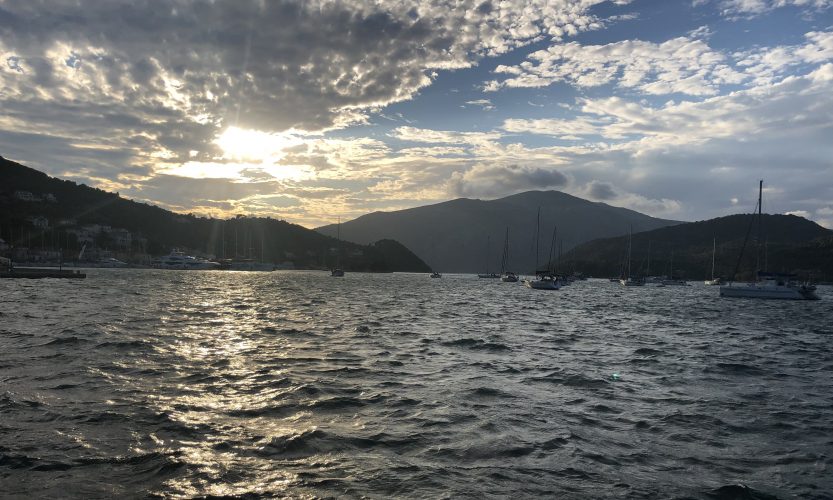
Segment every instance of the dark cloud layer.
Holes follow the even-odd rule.
[[[481,164],[474,167],[461,174],[457,173],[453,174],[448,184],[448,190],[453,196],[468,197],[489,197],[500,196],[528,190],[562,188],[568,184],[568,178],[562,173],[553,169],[527,167],[516,165],[500,166],[486,165]]]
[[[0,128],[95,143],[116,151],[125,160],[95,174],[112,177],[129,165],[149,167],[197,159],[215,162],[221,153],[211,142],[229,125],[272,132],[293,129],[317,131],[363,121],[369,111],[407,99],[431,82],[435,70],[469,67],[481,57],[501,53],[547,34],[557,38],[564,32],[576,32],[594,26],[587,8],[603,0],[571,1],[452,2],[444,0],[417,3],[352,0],[208,1],[186,0],[115,0],[80,2],[73,0],[4,0],[0,4],[0,70],[0,104],[6,116],[0,117]],[[18,157],[40,168],[55,169],[34,153]]]

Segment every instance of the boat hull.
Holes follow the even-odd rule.
[[[778,286],[761,286],[753,284],[745,285],[729,285],[720,287],[720,296],[724,297],[739,298],[750,298],[780,300],[820,300],[814,290],[802,287]]]
[[[644,281],[628,279],[623,279],[619,280],[620,284],[627,287],[642,286],[644,285]]]
[[[524,280],[524,285],[529,288],[539,290],[560,290],[560,285],[557,281],[553,280]]]
[[[0,278],[11,278],[34,279],[48,278],[69,279],[82,279],[86,278],[86,274],[78,271],[70,270],[51,269],[39,268],[15,268],[15,269],[0,272]]]

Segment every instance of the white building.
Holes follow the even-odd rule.
[[[18,190],[13,193],[13,198],[22,201],[31,202],[39,200],[29,191]]]

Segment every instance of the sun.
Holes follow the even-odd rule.
[[[285,149],[303,144],[304,140],[292,132],[272,133],[255,130],[249,130],[236,127],[229,127],[214,141],[222,150],[226,159],[241,161],[278,162],[286,156]]]

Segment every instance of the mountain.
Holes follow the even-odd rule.
[[[730,278],[738,265],[738,279],[750,279],[758,266],[774,272],[788,272],[827,281],[833,279],[833,232],[809,220],[791,215],[774,215],[764,214],[761,218],[761,246],[756,245],[758,231],[756,217],[752,214],[741,214],[684,224],[633,234],[631,267],[633,275],[668,275],[671,271],[673,252],[673,272],[675,277],[694,280],[700,280],[711,276],[713,238],[716,242],[715,275]],[[575,248],[564,257],[565,266],[593,276],[619,276],[627,256],[628,237],[624,236],[591,241]],[[747,232],[749,236],[740,264],[741,251]]]
[[[631,226],[636,231],[643,231],[680,223],[654,218],[634,211],[589,201],[556,191],[531,191],[495,200],[461,199],[415,208],[391,212],[375,212],[341,224],[341,236],[349,241],[364,243],[383,238],[391,238],[401,242],[436,270],[448,272],[499,272],[505,229],[510,227],[510,267],[517,272],[531,272],[536,266],[535,238],[537,209],[541,208],[541,227],[539,249],[539,262],[542,266],[547,259],[554,225],[558,226],[558,240],[562,242],[565,251],[578,244],[597,238],[626,234]],[[336,225],[328,225],[317,229],[320,233],[332,236],[336,234]]]
[[[347,270],[380,272],[403,271],[427,272],[428,266],[400,243],[383,238],[361,245],[337,240],[294,224],[269,218],[238,217],[225,220],[173,213],[158,207],[121,198],[118,194],[51,177],[41,172],[0,157],[0,238],[16,248],[6,249],[6,253],[21,252],[25,249],[46,256],[50,248],[63,248],[66,255],[77,255],[85,238],[91,239],[87,249],[105,249],[124,259],[145,262],[150,255],[162,255],[177,247],[202,255],[256,258],[267,262],[284,263],[299,268],[326,268],[339,264]]]

